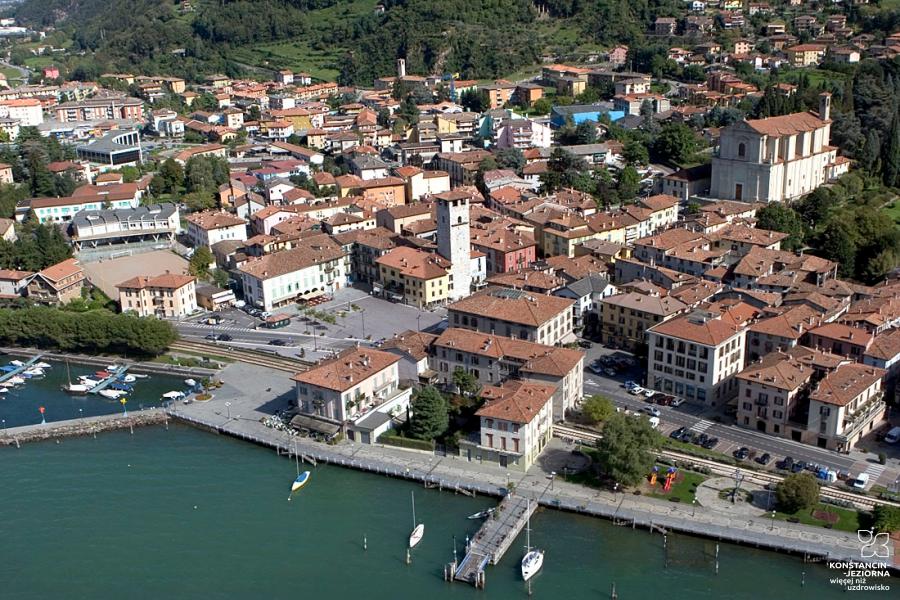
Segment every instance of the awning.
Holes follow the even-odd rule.
[[[289,423],[294,429],[306,429],[325,434],[329,436],[333,436],[340,432],[340,425],[317,417],[306,415],[295,415]]]

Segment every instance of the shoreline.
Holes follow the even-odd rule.
[[[620,526],[628,526],[662,534],[665,545],[667,533],[676,533],[803,557],[804,562],[826,564],[830,561],[862,561],[859,556],[848,552],[849,548],[810,538],[823,536],[806,526],[790,527],[783,523],[778,525],[778,530],[801,531],[799,535],[791,537],[767,535],[759,536],[750,531],[685,519],[679,512],[691,513],[690,507],[673,504],[667,514],[649,515],[638,507],[623,507],[630,495],[620,494],[620,502],[585,501],[561,490],[522,489],[517,484],[515,492],[529,497],[544,507],[604,519]],[[290,437],[258,424],[263,431],[253,433],[227,427],[234,419],[218,424],[169,410],[169,415],[175,420],[201,430],[250,442],[260,446],[276,449],[278,454],[292,456],[295,442],[300,458],[328,464],[422,483],[427,488],[452,491],[469,495],[478,493],[500,499],[506,492],[505,486],[464,476],[449,479],[436,473],[438,465],[432,465],[430,469],[400,467],[387,461],[356,458],[357,451],[348,456],[340,451],[344,446],[330,446],[303,438]],[[893,576],[900,576],[900,566],[886,565]],[[850,540],[844,533],[827,530],[832,536],[836,533]]]

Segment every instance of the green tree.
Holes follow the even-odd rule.
[[[185,184],[185,170],[183,166],[173,159],[169,158],[161,164],[157,174],[161,179],[161,187],[158,191],[154,190],[154,193],[177,193]]]
[[[495,157],[496,164],[498,168],[507,169],[511,169],[520,174],[526,163],[525,157],[520,149],[516,148],[505,148],[496,152]]]
[[[662,127],[659,133],[653,141],[650,148],[657,160],[679,164],[683,164],[690,161],[699,149],[698,139],[692,130],[686,125],[679,123],[669,123]]]
[[[189,273],[194,276],[205,277],[209,275],[210,266],[215,259],[210,249],[204,246],[196,248],[189,262]]]
[[[538,115],[545,115],[550,113],[552,109],[553,105],[552,101],[548,98],[544,98],[542,97],[534,102],[531,108],[531,113]]]
[[[211,209],[217,206],[216,198],[213,194],[207,191],[196,191],[184,195],[181,199],[182,201],[190,212],[196,212]]]
[[[619,198],[623,201],[630,200],[636,197],[640,190],[640,175],[634,167],[630,165],[621,170],[619,177],[617,187]]]
[[[839,274],[843,277],[854,277],[857,251],[857,233],[853,223],[840,219],[831,219],[818,238],[817,245],[818,251],[823,257],[838,263],[839,267]]]
[[[789,235],[781,243],[783,249],[796,250],[803,246],[805,230],[802,221],[795,211],[782,203],[774,202],[757,211],[757,228],[781,232]]]
[[[650,473],[655,461],[652,451],[660,447],[660,437],[650,426],[647,419],[615,414],[604,425],[603,436],[598,442],[598,461],[601,469],[617,482],[626,485],[633,485]]]
[[[489,99],[486,91],[482,90],[473,90],[469,89],[462,92],[459,97],[460,99],[460,104],[468,111],[481,113],[488,109],[489,105]]]
[[[800,510],[810,508],[818,502],[820,491],[814,476],[809,473],[793,473],[785,477],[776,487],[776,500],[779,508],[782,512],[793,514]]]
[[[892,533],[900,530],[900,508],[888,505],[876,505],[873,511],[874,529],[878,532]]]
[[[212,271],[210,275],[212,282],[218,287],[227,289],[229,286],[230,278],[228,272],[222,269],[217,268]]]
[[[188,192],[205,191],[211,193],[215,192],[220,185],[228,182],[230,175],[228,164],[226,160],[220,157],[210,156],[197,156],[189,159],[185,167],[185,186]]]
[[[478,392],[481,387],[476,377],[471,373],[460,367],[457,367],[452,374],[453,382],[459,392],[465,396],[470,396]]]
[[[623,153],[623,157],[626,163],[633,166],[637,165],[639,166],[649,164],[649,153],[645,144],[639,140],[635,139],[631,139],[624,144]]]
[[[585,401],[582,408],[583,414],[593,423],[605,422],[616,414],[614,405],[610,399],[596,393]]]
[[[900,111],[895,109],[889,133],[885,143],[885,147],[883,157],[883,175],[885,185],[892,186],[897,186],[900,182]]]
[[[416,393],[411,403],[412,415],[410,419],[409,430],[411,437],[423,440],[434,440],[445,433],[449,425],[449,406],[443,395],[433,386],[427,386]]]

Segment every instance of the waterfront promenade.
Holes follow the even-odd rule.
[[[260,422],[262,418],[287,407],[294,393],[290,380],[249,365],[231,365],[222,376],[225,385],[216,392],[216,399],[208,403],[176,404],[169,407],[171,415],[241,438],[290,452],[296,443],[297,452],[319,461],[422,482],[445,490],[464,489],[495,496],[505,495],[508,484],[514,484],[516,493],[529,497],[545,506],[608,518],[627,526],[707,536],[716,539],[833,560],[860,560],[860,546],[855,534],[767,519],[762,510],[758,517],[717,511],[710,507],[684,505],[641,496],[600,491],[552,477],[536,464],[525,475],[453,456],[440,456],[378,445],[366,445],[345,441],[333,446],[289,435],[265,426]],[[548,452],[565,452],[569,450],[555,439]]]

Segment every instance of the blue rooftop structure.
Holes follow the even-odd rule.
[[[613,104],[609,102],[600,102],[600,103],[589,105],[577,105],[553,106],[551,114],[551,125],[558,128],[564,125],[569,116],[576,125],[586,121],[590,121],[599,122],[601,115],[605,114],[609,116],[610,120],[614,122],[625,116],[624,111],[620,111],[614,110]]]

